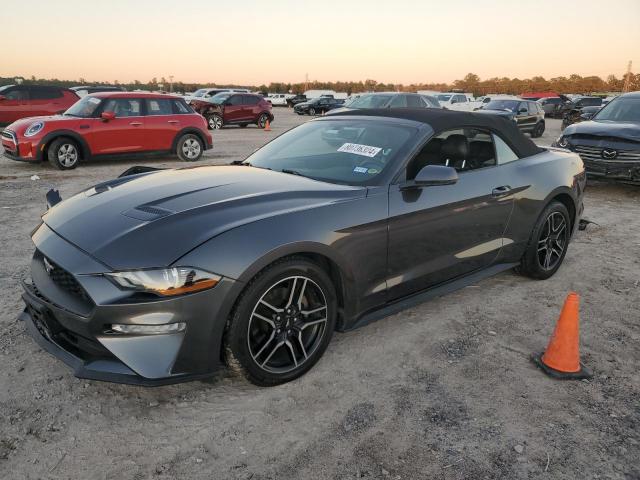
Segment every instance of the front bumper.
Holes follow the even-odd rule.
[[[582,157],[587,174],[592,177],[597,177],[634,182],[640,184],[640,161],[635,162],[623,161],[605,161],[589,160]]]
[[[32,236],[37,249],[31,264],[31,283],[23,283],[25,309],[19,317],[25,321],[28,330],[38,344],[72,368],[76,377],[148,386],[161,385],[208,377],[216,373],[222,366],[221,344],[225,325],[239,283],[225,277],[212,289],[177,297],[134,301],[98,272],[108,270],[94,259],[52,232],[45,224]],[[183,321],[187,325],[183,332],[150,335],[117,334],[110,331],[110,324],[163,324]],[[47,271],[47,263],[56,265]]]

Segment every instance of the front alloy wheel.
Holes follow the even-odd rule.
[[[189,161],[189,162],[198,160],[202,156],[203,148],[201,140],[195,134],[187,134],[178,139],[177,152],[179,158],[184,161]]]
[[[207,120],[209,129],[213,130],[214,129],[221,129],[223,126],[223,118],[219,115],[216,114],[209,116]]]
[[[571,233],[571,221],[567,208],[562,202],[552,201],[544,210],[538,219],[534,227],[529,244],[522,258],[521,263],[518,268],[521,273],[534,279],[546,279],[552,276],[558,270],[566,255]]]
[[[304,258],[291,257],[275,263],[255,277],[241,296],[227,325],[224,342],[227,363],[231,369],[242,374],[255,384],[265,386],[275,385],[292,380],[303,374],[317,362],[327,347],[335,326],[337,305],[333,284],[324,270],[318,265]]]
[[[76,168],[80,159],[80,155],[78,147],[73,141],[67,138],[60,138],[53,141],[47,151],[47,156],[51,165],[61,170],[67,170]]]
[[[268,119],[269,121],[269,116],[266,114],[261,114],[258,120],[257,124],[259,128],[264,129],[266,126]]]

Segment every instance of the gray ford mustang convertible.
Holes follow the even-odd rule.
[[[31,265],[31,279],[24,283],[25,310],[21,317],[40,345],[72,367],[78,377],[138,384],[157,385],[210,376],[225,364],[258,385],[274,385],[294,379],[309,370],[322,356],[335,330],[347,331],[406,307],[514,267],[531,278],[547,279],[559,269],[583,210],[585,175],[582,161],[575,153],[538,147],[520,133],[513,122],[494,116],[440,110],[385,109],[348,112],[310,121],[283,134],[236,165],[192,167],[168,170],[134,168],[116,179],[92,187],[62,202],[54,190],[47,195],[50,207],[32,236],[36,248]]]

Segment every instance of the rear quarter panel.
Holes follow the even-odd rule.
[[[529,241],[534,225],[545,207],[555,198],[560,197],[571,202],[575,213],[575,218],[573,224],[574,230],[582,213],[583,197],[586,180],[583,162],[577,154],[558,149],[549,148],[539,154],[512,162],[501,167],[508,169],[509,175],[512,180],[511,186],[517,190],[514,196],[514,208],[504,236],[514,242],[502,248],[501,257],[502,261],[519,261]]]

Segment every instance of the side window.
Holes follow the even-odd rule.
[[[146,115],[172,115],[173,111],[170,99],[146,99]]]
[[[258,103],[259,99],[257,96],[251,95],[243,95],[243,104],[246,105],[255,105]]]
[[[227,101],[227,105],[232,106],[237,106],[242,104],[242,95],[234,95],[230,97],[229,97]]]
[[[118,99],[108,99],[105,103],[102,111],[113,111],[116,115],[116,117],[126,117],[141,116],[141,99],[136,99],[120,98]]]
[[[507,144],[496,134],[492,134],[495,146],[497,159],[498,164],[500,165],[511,162],[519,158]]]
[[[171,100],[173,107],[173,113],[180,114],[187,114],[192,113],[187,105],[182,101],[177,99],[175,100]]]
[[[404,95],[395,95],[392,99],[389,105],[389,107],[394,108],[398,108],[407,107],[407,103],[406,96]]]
[[[416,95],[407,95],[406,98],[407,102],[407,106],[410,108],[424,108],[425,106],[423,99]]]
[[[529,114],[535,115],[538,113],[537,104],[538,106],[537,102],[528,102],[528,108]]]
[[[27,90],[25,88],[17,87],[12,89],[8,92],[4,94],[7,100],[27,100],[29,97]]]
[[[489,103],[491,100],[491,98],[485,98],[482,103]]]
[[[493,139],[490,133],[482,130],[471,128],[466,128],[446,131],[431,139],[411,161],[407,168],[407,180],[412,180],[422,168],[428,165],[441,165],[453,167],[461,173],[497,165]]]
[[[33,100],[42,100],[58,98],[62,97],[62,93],[59,89],[47,88],[31,88],[29,94],[30,98]]]

